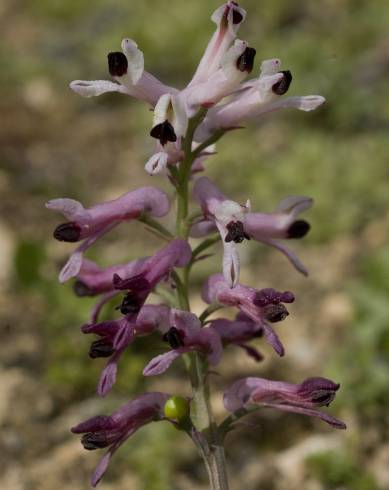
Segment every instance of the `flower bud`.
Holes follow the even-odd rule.
[[[164,408],[164,414],[166,418],[182,421],[188,418],[190,411],[190,407],[189,403],[187,399],[179,396],[174,395],[166,401]]]

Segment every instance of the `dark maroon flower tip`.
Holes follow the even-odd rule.
[[[164,146],[168,141],[173,142],[177,142],[177,137],[173,127],[167,119],[162,123],[158,124],[151,129],[150,134],[154,138],[159,139],[160,143]]]
[[[143,303],[143,301],[139,296],[134,293],[129,292],[123,299],[122,302],[119,307],[117,307],[123,315],[131,314],[135,314],[139,312],[142,307]]]
[[[82,444],[85,449],[90,450],[94,450],[102,448],[104,448],[110,445],[111,441],[108,440],[105,433],[87,433],[82,436],[81,441]]]
[[[77,280],[73,285],[73,289],[75,294],[79,297],[94,296],[95,294],[94,290],[88,287],[86,284],[79,280]]]
[[[183,342],[184,332],[180,331],[175,327],[171,327],[168,331],[168,332],[164,334],[162,338],[164,342],[165,341],[168,342],[172,348],[173,349],[177,349],[180,347],[184,346],[184,340]]]
[[[242,72],[246,72],[249,73],[253,70],[254,60],[256,54],[256,50],[253,48],[247,47],[243,53],[238,57],[236,64],[237,69]]]
[[[295,220],[291,225],[287,231],[287,234],[288,238],[301,238],[305,236],[309,231],[311,227],[309,223],[307,221],[303,220]]]
[[[250,240],[250,236],[244,231],[243,224],[241,221],[231,221],[231,222],[227,224],[226,229],[227,227],[228,232],[225,238],[225,242],[229,242],[233,241],[235,243],[240,243],[245,239]]]
[[[89,357],[93,359],[98,358],[104,358],[109,357],[113,354],[114,350],[112,343],[109,340],[105,339],[101,339],[93,342],[90,347],[89,352]]]
[[[282,321],[289,315],[289,313],[285,306],[281,303],[275,305],[271,304],[264,307],[264,316],[269,322],[274,323]]]
[[[298,393],[301,397],[307,398],[314,404],[318,406],[328,405],[332,402],[335,397],[335,393],[339,390],[340,384],[334,382],[326,378],[317,377],[313,377],[307,379],[301,383]]]
[[[128,65],[128,61],[125,55],[121,52],[112,52],[107,55],[108,59],[108,63],[109,71],[110,75],[120,77],[127,73]]]
[[[53,235],[55,239],[59,241],[70,242],[75,242],[79,241],[81,234],[81,229],[79,225],[74,222],[69,222],[58,225],[54,231]]]
[[[239,24],[242,22],[243,18],[242,14],[237,10],[235,9],[233,9],[233,17],[232,15],[233,20],[233,24]],[[232,2],[233,4],[234,5],[238,7],[238,3],[234,2]]]
[[[292,75],[290,71],[289,70],[286,70],[278,72],[283,74],[283,78],[272,86],[272,91],[277,95],[282,95],[286,93],[287,92],[292,81]]]

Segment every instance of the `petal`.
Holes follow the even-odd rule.
[[[166,174],[168,159],[168,154],[165,152],[158,152],[151,156],[147,162],[145,166],[145,170],[151,175]]]
[[[88,213],[87,212],[79,201],[67,198],[60,198],[51,200],[46,203],[46,208],[62,213],[69,221],[76,221],[81,218],[87,218]]]
[[[137,44],[132,40],[127,38],[122,40],[121,46],[123,52],[126,56],[128,61],[128,74],[131,80],[132,84],[136,85],[140,79],[144,71],[144,60],[143,51],[139,50]]]
[[[220,7],[211,15],[211,20],[217,24],[217,29],[208,44],[195,73],[189,86],[206,81],[220,66],[221,60],[223,56],[236,37],[238,29],[245,19],[246,15],[245,10],[239,7],[235,2],[229,1]],[[234,17],[236,22],[234,24]]]
[[[244,407],[246,403],[250,402],[251,393],[261,387],[268,381],[261,378],[247,377],[236,381],[232,384],[224,394],[223,401],[225,408],[232,413]]]
[[[277,249],[285,255],[299,272],[308,277],[308,271],[293,251],[282,244],[279,241],[271,239],[267,239],[265,240],[261,240],[263,243],[271,246]]]
[[[292,213],[294,217],[302,212],[311,208],[313,203],[313,199],[308,197],[302,196],[289,196],[280,201],[277,207],[277,211],[287,213]]]
[[[271,104],[271,110],[275,110],[281,108],[287,108],[292,107],[304,111],[310,111],[314,110],[325,102],[325,98],[321,96],[317,95],[312,95],[308,96],[298,96],[281,99]]]
[[[227,234],[227,230],[220,224],[217,221],[216,224],[221,235],[223,246],[223,274],[225,279],[230,287],[233,288],[236,286],[239,281],[240,265],[240,260],[237,245],[233,242],[226,242],[225,238]]]
[[[277,354],[281,357],[284,356],[285,352],[283,345],[280,340],[278,336],[270,325],[264,322],[263,324],[264,334],[267,341],[273,348]]]
[[[67,281],[73,277],[77,276],[81,268],[83,259],[83,250],[77,250],[72,253],[66,264],[63,267],[59,275],[59,282],[63,283]]]
[[[190,229],[190,236],[194,238],[201,238],[208,235],[217,230],[217,228],[214,221],[210,220],[202,220],[195,223],[193,224]]]
[[[245,344],[241,343],[237,345],[246,351],[247,355],[251,357],[257,362],[259,362],[263,360],[264,358],[263,354],[255,348],[252,346]]]
[[[99,415],[91,418],[83,422],[82,422],[71,428],[71,432],[77,434],[100,431],[101,430],[109,430],[115,428],[116,424],[115,423],[110,416],[103,415]]]
[[[260,405],[262,405],[265,407],[275,408],[283,411],[301,414],[313,417],[319,418],[328,424],[335,428],[340,429],[346,429],[347,427],[345,423],[338,419],[326,413],[317,410],[294,406],[285,404],[280,404],[264,403]]]
[[[107,469],[112,456],[112,451],[109,450],[101,459],[98,464],[94,472],[91,477],[91,486],[95,488],[100,481]]]
[[[174,116],[173,119],[173,125],[175,132],[177,136],[185,136],[187,130],[188,124],[188,117],[186,111],[184,102],[181,96],[172,94],[171,99]]]
[[[112,356],[110,360],[106,366],[103,370],[100,377],[97,388],[97,392],[100,396],[105,397],[109,392],[112,388],[116,381],[117,371],[117,365],[122,351],[118,351]]]
[[[113,347],[117,350],[122,350],[128,346],[128,345],[134,341],[135,337],[135,325],[130,323],[126,320],[121,322],[121,324],[114,338]]]
[[[96,80],[88,81],[80,80],[76,80],[71,82],[69,86],[73,91],[82,96],[85,97],[99,96],[100,95],[109,92],[118,92],[125,93],[125,89],[119,84],[104,80]]]
[[[181,348],[169,351],[165,353],[155,357],[147,364],[143,371],[143,376],[152,376],[160,374],[164,372],[169,368],[173,361],[179,357],[183,354],[191,350],[191,348],[187,347],[181,347]]]

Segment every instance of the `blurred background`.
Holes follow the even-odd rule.
[[[207,164],[207,174],[216,180],[228,196],[238,201],[252,199],[253,209],[271,212],[282,197],[291,194],[312,195],[316,206],[306,215],[313,227],[305,240],[291,244],[311,271],[308,280],[294,271],[283,256],[251,241],[242,247],[243,265],[242,281],[254,286],[293,290],[297,297],[289,318],[277,328],[288,352],[281,360],[259,338],[258,342],[267,359],[258,365],[235,348],[228,349],[213,384],[213,401],[218,418],[224,417],[220,393],[236,377],[254,375],[297,382],[311,375],[328,376],[343,386],[330,410],[348,423],[348,432],[331,430],[321,422],[294,415],[263,411],[247,420],[227,441],[227,456],[232,490],[245,486],[246,490],[383,490],[389,488],[388,404],[389,400],[389,185],[389,83],[389,3],[378,0],[245,0],[240,3],[249,13],[239,35],[257,49],[256,72],[262,59],[279,57],[294,76],[290,95],[320,94],[328,98],[325,106],[310,114],[290,110],[264,118],[263,123],[227,135]],[[97,399],[95,388],[104,360],[90,360],[87,355],[90,340],[79,333],[79,326],[86,321],[93,300],[75,298],[70,284],[58,285],[57,273],[74,246],[54,241],[52,231],[62,218],[44,209],[46,199],[68,196],[90,205],[113,197],[141,185],[153,184],[168,188],[160,177],[151,178],[142,170],[155,145],[148,136],[152,118],[147,105],[118,94],[86,100],[71,92],[67,84],[74,79],[107,79],[106,54],[119,49],[122,37],[133,37],[145,54],[146,68],[168,84],[185,87],[214,28],[208,18],[220,2],[207,0],[162,2],[155,0],[2,0],[0,7],[0,105],[1,115],[0,138],[0,306],[1,310],[0,427],[0,487],[9,490],[87,489],[89,476],[100,454],[84,451],[68,428],[86,417],[111,411],[142,389],[189,393],[179,362],[163,376],[145,382],[141,375],[144,364],[162,348],[156,340],[138,340],[120,363],[118,382],[108,399]],[[145,427],[119,451],[99,488],[144,490],[207,489],[207,482],[202,464],[185,436],[163,422]],[[88,256],[104,266],[152,253],[160,243],[137,224],[124,224],[92,248]],[[199,286],[208,273],[220,269],[220,249],[215,258],[204,262],[194,278],[193,306],[200,312]]]

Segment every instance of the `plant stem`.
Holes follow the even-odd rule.
[[[205,357],[195,351],[185,356],[185,360],[189,373],[192,386],[193,398],[191,404],[191,418],[199,437],[204,439],[200,452],[203,458],[209,477],[210,484],[212,490],[228,490],[228,484],[223,444],[213,418],[210,400],[210,390],[208,372],[208,363]],[[188,217],[189,201],[189,181],[191,174],[192,165],[196,157],[210,144],[220,138],[222,134],[217,134],[198,147],[196,150],[192,151],[193,137],[196,129],[206,114],[206,109],[200,109],[197,115],[189,121],[188,130],[182,144],[185,157],[175,175],[177,194],[177,207],[176,230],[177,236],[186,239],[189,233],[190,221]],[[196,256],[218,240],[219,236],[206,240],[194,250],[191,263],[187,265],[181,274],[174,273],[173,278],[177,288],[177,297],[180,308],[190,311],[189,296],[189,279],[191,267]]]

